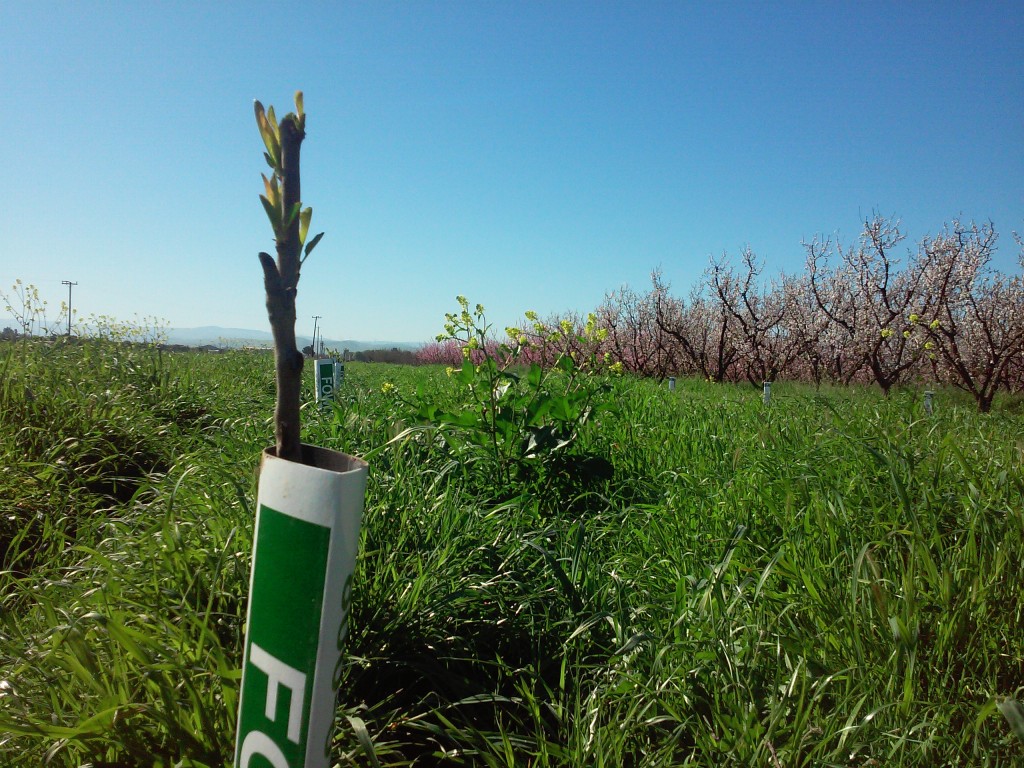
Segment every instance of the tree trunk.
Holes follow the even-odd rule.
[[[300,404],[301,380],[304,358],[297,348],[295,337],[296,308],[295,304],[300,267],[299,216],[295,215],[283,234],[279,234],[276,243],[277,261],[263,251],[259,255],[264,274],[267,310],[274,340],[277,393],[275,412],[275,433],[278,457],[286,460],[302,462],[300,432]],[[281,158],[281,193],[286,217],[301,201],[300,170],[300,147],[305,134],[290,116],[280,122]]]

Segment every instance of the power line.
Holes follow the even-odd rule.
[[[71,334],[72,314],[72,287],[77,285],[79,283],[66,280],[61,280],[62,284],[68,286],[68,326],[67,335],[70,339]]]
[[[312,316],[312,319],[314,319],[314,327],[312,344],[312,348],[313,356],[315,357],[317,353],[317,330],[318,320],[323,317],[318,315],[316,316]]]

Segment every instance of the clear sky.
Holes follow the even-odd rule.
[[[60,280],[77,280],[73,303],[83,314],[158,315],[176,326],[267,328],[257,251],[274,248],[260,200],[263,149],[252,114],[253,98],[289,112],[296,88],[305,91],[307,138],[303,148],[303,201],[314,209],[312,232],[327,231],[299,282],[299,332],[310,336],[316,314],[327,338],[410,341],[433,338],[459,293],[484,304],[499,329],[532,308],[542,314],[592,309],[623,283],[644,291],[656,266],[683,296],[715,255],[738,255],[746,244],[765,261],[767,274],[803,270],[802,241],[820,233],[851,242],[871,212],[901,217],[910,245],[954,218],[992,220],[1001,237],[995,267],[1012,274],[1019,270],[1011,231],[1024,232],[1024,4],[972,2],[835,3],[535,2],[118,3],[0,1],[0,156],[6,181],[0,188],[0,290],[18,278],[36,284],[53,305],[67,295]]]

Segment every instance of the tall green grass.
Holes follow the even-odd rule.
[[[496,488],[432,428],[410,430],[419,400],[458,402],[459,393],[442,370],[351,364],[335,409],[305,405],[305,440],[370,457],[371,470],[334,755],[338,765],[855,766],[1019,765],[1024,761],[1024,567],[1024,419],[1016,402],[1005,400],[984,416],[953,393],[941,392],[931,418],[912,389],[882,399],[876,391],[775,386],[769,407],[754,388],[682,380],[674,394],[653,382],[617,379],[609,408],[586,426],[578,450],[610,461],[614,475],[537,492],[531,484]],[[130,346],[0,345],[0,504],[4,557],[0,586],[0,765],[219,766],[230,762],[243,633],[258,453],[272,441],[273,376],[271,358],[252,353],[168,355]]]

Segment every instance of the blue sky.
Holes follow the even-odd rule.
[[[253,98],[287,112],[295,89],[304,90],[308,133],[303,149],[303,197],[314,210],[312,232],[327,231],[299,282],[299,332],[309,336],[316,313],[328,338],[426,341],[439,331],[457,293],[484,304],[499,329],[532,308],[542,314],[595,308],[607,292],[626,284],[643,291],[654,267],[684,296],[713,256],[738,255],[747,244],[765,261],[767,275],[803,270],[803,241],[820,233],[851,242],[874,211],[902,219],[909,246],[954,218],[992,220],[1001,236],[995,266],[1005,272],[1019,271],[1012,231],[1024,232],[1024,5],[1009,3],[617,3],[599,2],[90,3],[8,2],[0,4],[0,73],[5,110],[0,129],[5,184],[0,187],[0,290],[18,278],[38,286],[53,305],[67,295],[60,280],[77,280],[73,303],[83,314],[158,315],[176,326],[267,327],[257,252],[274,248],[261,203],[262,146],[252,115]]]

